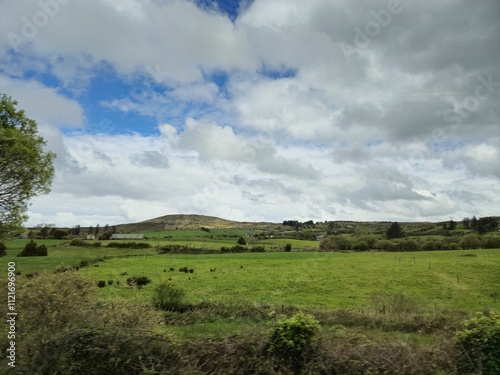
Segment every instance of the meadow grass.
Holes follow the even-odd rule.
[[[467,250],[388,253],[380,252],[349,253],[306,251],[225,254],[177,255],[158,255],[154,247],[147,249],[121,249],[104,247],[110,241],[102,241],[102,247],[94,248],[68,246],[69,241],[37,240],[37,244],[45,244],[49,249],[49,257],[15,257],[29,240],[7,240],[7,257],[2,258],[4,262],[15,261],[17,270],[24,274],[43,271],[52,272],[61,264],[75,266],[82,260],[101,258],[105,260],[80,269],[80,273],[93,280],[113,280],[113,285],[100,289],[101,298],[130,297],[136,293],[142,301],[149,301],[154,285],[164,281],[172,282],[186,290],[188,302],[212,301],[216,302],[235,301],[276,306],[285,305],[323,309],[350,308],[363,308],[373,305],[373,295],[402,293],[417,301],[422,308],[429,310],[447,309],[465,311],[495,309],[500,303],[500,250]],[[178,234],[178,238],[160,241],[160,245],[171,243],[218,249],[220,244],[212,242],[182,241],[183,236],[189,236],[189,232],[196,233],[195,239],[202,237],[209,232],[184,230],[168,232]],[[268,250],[273,246],[279,249],[286,243],[291,243],[293,249],[303,249],[314,250],[318,242],[284,239],[268,239],[262,241]],[[139,290],[127,287],[126,280],[129,276],[148,276],[153,282]],[[234,242],[241,230],[219,230],[219,234],[224,233]],[[193,273],[178,272],[181,267],[193,268]],[[150,244],[156,247],[156,241],[150,240]]]
[[[186,290],[189,302],[196,303],[202,301],[224,302],[238,300],[254,304],[285,305],[323,309],[350,308],[364,308],[373,305],[373,296],[379,294],[387,295],[401,293],[417,301],[419,306],[426,311],[444,309],[468,311],[498,308],[499,301],[494,302],[493,296],[500,293],[500,250],[474,250],[474,256],[466,256],[472,252],[463,250],[408,253],[355,253],[285,252],[200,255],[157,255],[153,256],[110,259],[99,263],[99,267],[84,268],[79,272],[94,280],[120,280],[120,285],[113,284],[100,290],[102,298],[127,297],[136,294],[145,301],[149,301],[153,286],[163,281],[169,281]],[[153,282],[139,290],[126,287],[126,279],[130,276],[148,276]],[[177,271],[182,267],[194,268],[193,274]]]

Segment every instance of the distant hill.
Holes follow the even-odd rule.
[[[217,228],[243,228],[247,227],[267,229],[279,224],[269,223],[241,222],[228,220],[216,217],[210,216],[190,214],[179,214],[177,215],[168,215],[155,218],[136,223],[122,224],[115,226],[118,233],[122,233],[142,231],[152,231],[173,229],[197,229],[204,227],[212,229]]]

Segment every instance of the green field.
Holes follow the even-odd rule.
[[[276,253],[201,255],[160,255],[156,256],[112,259],[99,263],[99,267],[90,267],[80,270],[82,274],[95,280],[122,280],[121,284],[102,289],[102,297],[119,295],[126,297],[138,292],[126,287],[125,280],[129,276],[148,276],[153,282],[138,293],[147,301],[154,284],[168,280],[185,289],[190,302],[243,300],[250,303],[331,309],[349,307],[368,307],[373,294],[388,294],[403,293],[419,301],[426,310],[447,308],[465,311],[480,310],[498,307],[492,298],[495,294],[500,295],[500,250],[478,250],[473,253],[476,257],[468,256],[470,251],[444,251],[394,254],[390,253]],[[195,269],[192,274],[177,271],[184,266]],[[126,272],[127,276],[120,275]]]
[[[79,273],[92,280],[114,280],[113,285],[100,289],[100,295],[105,298],[138,296],[141,300],[148,301],[154,285],[166,281],[172,282],[186,290],[188,300],[193,303],[204,301],[223,302],[237,300],[257,304],[286,305],[324,309],[369,307],[374,295],[402,293],[417,301],[424,310],[446,309],[468,311],[498,308],[499,301],[495,301],[500,294],[500,250],[466,250],[395,253],[376,252],[350,253],[309,251],[305,252],[279,252],[200,255],[156,255],[155,248],[143,249],[87,248],[68,246],[68,241],[40,240],[49,247],[49,257],[23,258],[15,257],[27,240],[16,240],[6,243],[9,249],[4,261],[16,261],[17,269],[23,274],[34,272],[53,272],[59,264],[76,265],[83,259],[107,258],[95,264],[81,269]],[[126,279],[131,276],[147,276],[153,282],[140,290],[127,287]],[[199,245],[200,241],[188,241],[175,238],[168,242]],[[296,246],[311,246],[311,241],[287,240]],[[267,245],[284,243],[288,241],[267,239]],[[182,267],[194,268],[193,274],[177,271]],[[221,245],[208,242],[212,247]]]

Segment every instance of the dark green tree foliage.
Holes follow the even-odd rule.
[[[52,234],[54,239],[62,239],[69,236],[70,234],[67,230],[61,229],[55,229]]]
[[[236,242],[240,245],[246,245],[246,242],[244,238],[243,237],[239,237],[238,241]]]
[[[455,221],[454,220],[450,220],[448,223],[448,229],[451,230],[455,230],[457,225]]]
[[[1,242],[0,243],[0,257],[6,256],[6,250],[7,248],[5,244]]]
[[[401,228],[399,224],[400,223],[395,222],[391,224],[386,233],[387,238],[390,239],[397,238],[401,238],[405,237],[404,233]]]
[[[284,248],[285,253],[286,252],[290,252],[292,248],[292,245],[289,243],[287,243]]]
[[[37,125],[35,121],[26,117],[24,111],[16,109],[17,103],[8,96],[0,93],[0,236],[20,226],[26,218],[27,205],[29,200],[34,197],[49,192],[54,170],[52,162],[56,154],[44,152],[45,140],[37,134]]]
[[[498,223],[495,217],[482,217],[477,220],[476,228],[475,229],[481,234],[488,232],[495,231],[498,227]]]
[[[48,251],[46,246],[45,245],[41,245],[37,246],[36,241],[35,243],[32,239],[30,242],[26,244],[22,251],[17,255],[20,257],[41,256],[46,256],[48,255]]]

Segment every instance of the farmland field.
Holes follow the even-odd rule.
[[[19,258],[14,257],[26,241],[17,240],[7,244],[9,249],[4,261],[14,260],[17,264],[17,269],[23,273],[46,271],[52,272],[59,264],[76,265],[82,259],[110,257],[91,266],[80,269],[80,274],[94,281],[103,280],[121,281],[100,290],[101,298],[128,297],[135,293],[143,301],[148,301],[154,285],[164,281],[169,281],[185,289],[190,302],[240,300],[257,304],[288,305],[325,309],[366,307],[370,305],[373,294],[403,293],[416,300],[424,310],[447,309],[465,311],[482,310],[497,307],[496,296],[500,295],[500,250],[464,250],[397,253],[375,252],[352,253],[330,252],[283,252],[183,255],[157,255],[155,248],[143,249],[89,248],[73,247],[59,241],[46,240],[49,250],[49,257]],[[128,276],[147,276],[153,282],[140,290],[130,288],[125,284]],[[193,268],[193,274],[177,271],[182,267]],[[171,242],[198,245],[203,242],[176,241]],[[302,241],[309,245],[311,241]]]

